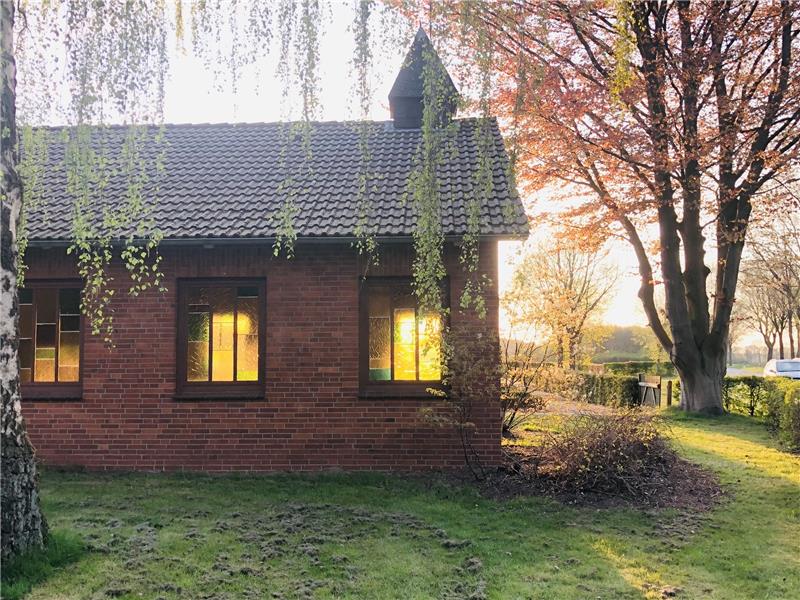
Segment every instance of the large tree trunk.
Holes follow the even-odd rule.
[[[720,348],[705,348],[699,352],[699,360],[689,362],[678,360],[674,361],[680,379],[681,391],[681,409],[689,411],[715,415],[724,413],[722,398],[722,385],[726,372],[727,354],[725,345]]]
[[[688,411],[717,415],[723,412],[721,405],[723,372],[710,372],[699,370],[685,375],[681,374],[680,378],[681,384],[681,408]]]
[[[47,527],[40,509],[34,452],[26,433],[25,424],[21,414],[18,345],[17,243],[16,235],[22,200],[22,184],[17,170],[18,158],[15,105],[16,74],[13,50],[13,33],[15,2],[2,0],[0,4],[0,22],[2,29],[2,81],[0,89],[0,110],[1,122],[0,174],[2,178],[2,206],[0,217],[0,376],[2,403],[0,450],[2,457],[2,494],[0,508],[2,512],[2,559],[35,547],[42,547],[46,541]]]

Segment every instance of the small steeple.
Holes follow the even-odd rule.
[[[424,83],[423,75],[426,57],[430,57],[432,72],[442,83],[442,88],[437,95],[437,107],[439,111],[437,122],[440,126],[447,123],[455,114],[457,106],[458,92],[452,80],[424,30],[420,27],[406,56],[400,71],[389,93],[390,111],[396,129],[410,129],[421,128],[423,113]]]

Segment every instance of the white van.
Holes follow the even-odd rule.
[[[793,379],[800,379],[800,358],[793,359],[773,359],[767,362],[764,368],[763,373],[764,376],[781,376]]]

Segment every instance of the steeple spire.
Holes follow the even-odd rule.
[[[458,96],[458,92],[451,78],[424,29],[420,27],[408,52],[398,75],[389,93],[390,109],[395,128],[400,129],[420,128],[422,123],[424,95],[424,73],[427,61],[430,74],[439,80],[436,102],[438,112],[436,124],[443,125],[455,115]]]

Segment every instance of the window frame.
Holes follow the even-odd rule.
[[[264,399],[266,376],[266,280],[262,278],[178,278],[177,282],[176,337],[176,384],[175,399]],[[258,379],[254,381],[238,381],[226,382],[202,381],[187,381],[188,330],[188,288],[198,286],[221,287],[257,287],[259,300],[259,314],[258,341],[259,346]]]
[[[32,366],[32,381],[24,383],[20,382],[20,391],[23,399],[40,400],[82,400],[84,368],[84,315],[79,311],[78,341],[79,349],[78,382],[37,382],[33,380],[35,369],[35,344],[33,349],[34,353],[34,362]],[[40,289],[78,289],[82,294],[83,290],[83,281],[75,278],[59,279],[36,279],[26,278],[21,289],[29,289],[34,291],[34,311],[33,318],[34,336],[37,320],[35,290]],[[58,343],[61,328],[60,317],[60,303],[59,301],[56,334],[56,350],[55,359],[56,378],[58,367]],[[18,295],[18,312],[20,304]]]
[[[369,326],[368,293],[371,287],[389,287],[406,288],[413,295],[412,278],[405,276],[376,276],[374,277],[361,277],[359,288],[359,396],[363,398],[424,398],[435,399],[428,389],[446,390],[441,380],[402,380],[374,381],[369,379]],[[441,283],[443,304],[446,308],[450,306],[450,292],[449,277],[444,277]],[[449,327],[449,314],[443,318],[443,330]],[[418,310],[417,304],[414,310]]]

